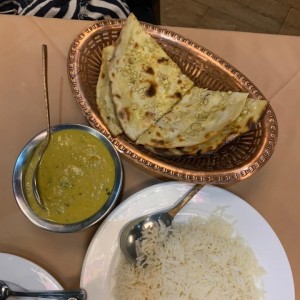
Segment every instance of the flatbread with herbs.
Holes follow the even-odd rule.
[[[166,156],[195,155],[199,153],[203,154],[207,154],[217,150],[223,145],[231,141],[235,138],[247,132],[257,123],[264,113],[266,109],[268,104],[268,100],[262,100],[250,98],[247,98],[246,103],[241,113],[237,118],[237,119],[225,127],[218,135],[207,141],[203,143],[194,145],[193,146],[173,148],[168,148],[162,149],[145,146],[148,150],[154,153]]]
[[[137,140],[137,144],[145,145],[157,148],[174,148],[191,146],[205,142],[220,134],[224,128],[235,120],[241,113],[245,105],[248,93],[211,91],[194,86],[193,88],[186,93],[182,99],[173,107],[171,111],[167,113],[141,135]]]
[[[115,109],[114,105],[111,98],[111,93],[109,84],[108,69],[108,65],[113,55],[115,48],[112,44],[111,46],[105,47],[102,51],[102,62],[98,79],[96,90],[96,96],[97,96],[96,100],[101,117],[104,123],[108,128],[110,132],[114,137],[122,133],[123,131],[118,120],[116,116]]]
[[[116,109],[117,117],[125,134],[133,141],[134,141],[146,130],[173,107],[194,84],[186,75],[184,75],[178,66],[165,52],[160,46],[145,30],[132,13],[126,21],[124,26],[116,43],[116,48],[112,59],[109,66],[109,74],[112,99]]]

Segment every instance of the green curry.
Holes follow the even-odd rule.
[[[51,221],[62,224],[69,224],[81,221],[95,214],[105,203],[109,197],[114,185],[115,175],[115,169],[114,162],[106,146],[95,137],[87,132],[80,130],[66,129],[52,134],[50,143],[42,159],[37,175],[39,194],[47,209],[40,208],[35,199],[32,188],[32,177],[38,158],[38,153],[34,154],[29,163],[25,175],[25,191],[27,200],[32,209],[42,218]]]

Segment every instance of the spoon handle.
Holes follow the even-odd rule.
[[[198,192],[199,191],[205,186],[201,184],[196,184],[193,188],[188,191],[183,197],[173,208],[169,210],[168,214],[173,218],[175,217],[175,216]]]
[[[45,104],[47,116],[47,134],[40,151],[41,155],[43,154],[48,145],[50,141],[50,132],[51,128],[50,123],[50,112],[49,105],[48,86],[48,56],[47,45],[43,44],[42,47],[42,60],[43,66],[42,64],[43,70],[43,76],[44,96]]]
[[[69,300],[85,300],[86,298],[86,293],[85,291],[81,289],[76,289],[78,290],[62,291],[46,291],[28,292],[24,292],[10,291],[9,296],[22,297],[47,298]]]
[[[45,139],[42,141],[41,146],[38,150],[39,159],[35,167],[35,168],[32,179],[33,186],[33,190],[35,197],[36,201],[38,204],[42,209],[46,209],[46,207],[44,203],[39,194],[37,180],[37,176],[42,157],[50,142],[51,135],[50,116],[49,100],[48,93],[48,56],[47,45],[43,44],[42,47],[42,62],[43,80],[44,94],[44,98],[47,116],[47,131]]]

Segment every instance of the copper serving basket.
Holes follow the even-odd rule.
[[[249,177],[264,166],[271,156],[276,144],[278,133],[278,127],[275,114],[270,104],[259,123],[250,131],[222,147],[216,152],[206,155],[172,157],[160,156],[149,151],[142,146],[136,145],[124,135],[113,137],[101,119],[96,102],[96,88],[101,64],[102,48],[115,43],[125,20],[104,20],[96,23],[88,27],[77,36],[70,47],[68,58],[68,73],[72,91],[77,102],[90,125],[98,130],[106,136],[122,154],[136,164],[156,173],[173,179],[196,183],[231,184]],[[171,31],[153,25],[142,23],[147,32],[157,41],[166,52],[178,65],[185,74],[191,78],[197,86],[207,88],[211,90],[248,92],[250,97],[261,99],[266,98],[251,81],[235,68],[212,52],[201,46]]]

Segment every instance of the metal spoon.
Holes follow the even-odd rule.
[[[130,263],[136,264],[137,255],[136,248],[136,241],[142,238],[142,232],[147,229],[151,229],[155,225],[160,225],[160,221],[167,226],[170,226],[175,216],[193,197],[197,192],[203,188],[204,185],[196,184],[193,188],[186,193],[173,207],[166,210],[149,215],[143,216],[133,220],[126,224],[121,230],[119,237],[120,248],[123,254]]]
[[[42,45],[42,52],[43,74],[44,97],[44,98],[46,106],[47,118],[47,133],[45,138],[38,152],[39,158],[38,162],[35,168],[33,176],[33,191],[37,201],[41,208],[45,209],[45,206],[43,201],[40,196],[38,191],[37,178],[38,169],[39,169],[42,158],[49,144],[51,136],[50,114],[49,104],[48,89],[48,68],[47,64],[48,60],[47,45]]]
[[[23,292],[15,291],[11,290],[8,286],[4,281],[0,281],[0,300],[4,300],[11,296],[20,297],[25,297],[46,298],[56,298],[62,300],[85,300],[86,298],[86,293],[83,289],[79,289],[67,291],[62,290],[54,291],[45,291],[27,292]]]

